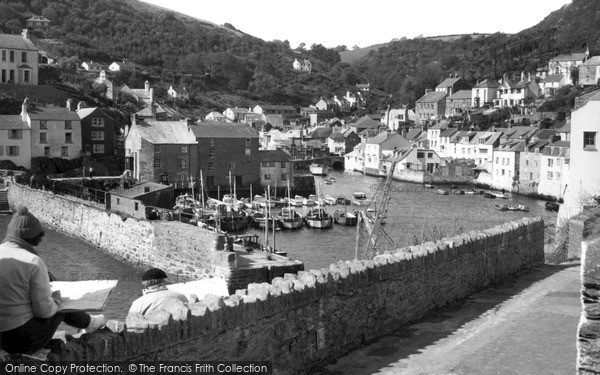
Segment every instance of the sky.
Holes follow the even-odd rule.
[[[352,0],[307,0],[299,1],[263,0],[142,0],[191,16],[220,25],[227,23],[244,32],[267,41],[278,40],[288,40],[293,49],[303,42],[308,48],[313,44],[321,44],[329,48],[344,45],[350,50],[355,46],[363,47],[388,42],[395,38],[474,33],[515,33],[535,25],[552,12],[571,2],[571,0],[504,0],[497,2],[474,0],[371,0],[364,1]]]

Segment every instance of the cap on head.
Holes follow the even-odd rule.
[[[162,270],[158,268],[152,268],[144,273],[142,277],[142,281],[167,279],[167,274]]]
[[[29,212],[27,207],[20,204],[17,208],[10,221],[7,228],[7,235],[17,237],[23,239],[30,239],[36,237],[42,233],[43,229],[39,221],[33,214]]]

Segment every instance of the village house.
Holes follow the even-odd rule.
[[[409,109],[406,105],[401,108],[392,108],[386,110],[381,118],[381,124],[386,126],[389,130],[396,131],[401,128],[415,122],[415,112],[411,109]]]
[[[357,171],[364,172],[364,157],[365,143],[358,143],[354,148],[354,150],[344,155],[344,169],[351,171]]]
[[[586,52],[580,53],[561,54],[552,58],[548,61],[548,74],[553,75],[562,75],[562,79],[559,86],[573,85],[573,80],[572,73],[577,72],[577,68],[585,62],[589,56],[589,48]]]
[[[561,86],[561,83],[563,79],[563,75],[547,75],[543,78],[539,79],[538,83],[542,92],[542,96],[545,98],[552,98],[556,93]]]
[[[19,167],[31,168],[31,128],[26,117],[23,117],[23,113],[28,113],[24,109],[21,115],[0,115],[0,161],[9,160]]]
[[[571,136],[571,120],[568,120],[563,126],[556,130],[556,133],[558,137],[559,137],[561,141],[570,141],[571,139],[570,134]]]
[[[296,58],[292,64],[294,70],[297,71],[306,73],[310,73],[312,69],[312,65],[310,61],[308,59],[304,59],[302,62],[298,61]]]
[[[441,132],[449,128],[452,123],[448,120],[443,120],[431,126],[427,129],[427,133],[428,147],[438,152],[440,148],[441,143],[440,138]]]
[[[105,94],[107,99],[114,100],[115,98],[114,85],[112,81],[107,78],[105,70],[101,70],[98,77],[94,79],[94,85],[104,85],[106,88]]]
[[[540,176],[538,190],[538,194],[552,196],[558,198],[564,198],[568,178],[569,166],[569,155],[570,143],[565,141],[558,141],[546,145],[542,151],[540,158]]]
[[[386,157],[393,155],[394,150],[409,149],[412,147],[410,142],[399,134],[398,133],[382,132],[365,143],[365,149],[364,154],[365,159],[364,168],[365,174],[377,176],[386,176],[386,171],[383,162]]]
[[[493,132],[487,131],[485,132],[477,132],[476,136],[472,139],[470,143],[472,146],[474,159],[477,166],[480,170],[484,170],[490,173],[492,172],[492,163],[494,151],[500,144],[501,137],[504,133],[500,132]]]
[[[224,122],[226,121],[226,117],[221,113],[216,111],[212,111],[206,115],[204,119],[206,121],[217,121]]]
[[[494,108],[500,108],[516,106],[525,107],[541,96],[541,89],[537,83],[532,79],[529,73],[526,78],[525,73],[521,73],[521,80],[517,82],[510,80],[506,74],[503,77],[503,79],[496,93],[496,97],[494,100]]]
[[[27,28],[35,31],[39,31],[46,32],[51,22],[50,20],[42,16],[34,15],[33,16],[26,20],[26,24]]]
[[[598,85],[600,78],[600,56],[593,56],[579,66],[579,75],[578,79],[581,86],[593,86]]]
[[[24,85],[38,85],[38,54],[38,50],[29,38],[27,29],[24,29],[22,35],[16,35],[0,34],[0,83],[8,83]]]
[[[288,182],[292,188],[293,186],[293,165],[291,161],[291,156],[283,150],[259,150],[260,168],[260,178],[261,186],[265,187],[270,186],[273,192],[278,187],[287,186]]]
[[[125,168],[131,171],[133,177],[140,181],[147,181],[165,184],[176,184],[182,188],[191,187],[190,176],[195,176],[198,164],[198,143],[195,135],[186,121],[158,121],[149,119],[141,121],[134,118],[125,139]]]
[[[494,151],[493,155],[494,159],[492,167],[492,186],[496,188],[511,191],[518,185],[520,160],[520,154],[523,150],[526,142],[523,140],[509,140],[499,145]]]
[[[474,131],[460,131],[455,133],[449,141],[450,145],[449,150],[450,157],[454,159],[470,159],[474,160],[476,156],[473,145],[471,144],[471,140],[478,134]]]
[[[274,114],[278,114],[286,116],[292,115],[296,115],[297,111],[295,107],[287,105],[259,105],[254,106],[252,112],[256,114],[270,115]]]
[[[107,207],[113,211],[127,214],[138,219],[147,219],[147,212],[155,208],[160,208],[171,209],[175,200],[173,186],[146,181],[126,189],[122,189],[111,191],[110,200]]]
[[[360,138],[355,132],[350,129],[341,129],[334,132],[327,138],[327,145],[330,153],[342,156],[347,153],[352,152],[355,146],[361,142]]]
[[[318,109],[318,110],[336,112],[339,112],[339,109],[337,107],[337,103],[331,99],[326,99],[322,97],[314,104],[314,107]]]
[[[137,68],[134,63],[124,61],[122,62],[113,62],[108,66],[108,70],[112,72],[133,71],[137,69]]]
[[[130,95],[139,102],[143,102],[145,105],[150,106],[154,101],[154,89],[150,87],[150,83],[146,80],[144,84],[144,89],[135,89],[129,88],[126,84],[122,86],[119,90],[121,92],[126,93]]]
[[[181,100],[185,101],[189,100],[189,93],[185,86],[177,85],[175,87],[171,85],[167,92],[170,97],[176,100]]]
[[[517,192],[524,194],[529,194],[533,193],[537,194],[540,181],[540,176],[541,156],[545,146],[549,144],[548,140],[537,140],[525,144],[520,155],[518,183]]]
[[[103,64],[97,63],[92,62],[94,61],[83,61],[81,65],[82,68],[89,72],[93,72],[98,73],[101,71],[106,69],[106,68]]]
[[[570,166],[566,192],[564,198],[565,203],[560,207],[559,218],[569,218],[580,213],[585,205],[589,202],[590,198],[600,195],[600,169],[594,166],[600,165],[599,140],[598,135],[600,130],[600,91],[596,90],[576,98],[575,107],[571,114],[570,137]]]
[[[241,108],[235,107],[233,108],[227,108],[223,113],[226,119],[226,122],[230,123],[233,122],[244,122],[246,114],[251,113],[250,109],[245,108]]]
[[[501,84],[498,81],[485,79],[485,80],[479,83],[471,90],[472,100],[472,108],[480,108],[486,105],[492,106],[494,99],[496,96],[496,92]]]
[[[441,92],[447,94],[447,96],[453,95],[455,93],[462,90],[471,90],[471,88],[462,78],[458,77],[449,77],[440,83],[435,89],[436,92]]]
[[[353,122],[348,124],[348,128],[353,130],[354,132],[358,134],[368,129],[375,129],[378,135],[379,132],[380,122],[366,115]]]
[[[448,94],[444,91],[430,91],[416,101],[415,113],[416,115],[416,120],[418,124],[426,124],[433,120],[439,119],[445,115],[446,98]]]
[[[441,131],[439,137],[439,145],[438,149],[439,149],[438,155],[441,157],[449,157],[452,155],[450,145],[450,140],[454,134],[458,133],[458,129],[454,128],[448,128]]]
[[[461,116],[466,113],[471,109],[472,92],[469,88],[469,90],[461,90],[456,92],[452,94],[446,98],[446,106],[445,113],[446,117],[457,116]]]
[[[237,187],[247,187],[251,184],[260,184],[259,133],[249,125],[211,122],[193,124],[191,128],[195,135],[198,146],[198,171],[195,175],[199,177],[199,170],[202,170],[206,186],[212,188],[219,186],[230,186],[231,182],[229,178],[230,173]]]
[[[81,124],[82,150],[88,155],[95,157],[104,157],[116,154],[116,134],[120,128],[117,120],[105,109],[96,107],[94,108],[81,108],[81,102],[78,106],[77,113],[81,120]]]
[[[426,180],[426,175],[432,174],[436,172],[443,162],[440,156],[433,150],[415,147],[408,149],[397,150],[384,162],[386,171],[392,166],[392,162],[396,162],[395,168],[391,176],[397,179],[419,183],[424,183]]]
[[[345,96],[343,97],[349,104],[351,109],[362,108],[366,106],[366,101],[361,92],[353,92],[347,91]]]

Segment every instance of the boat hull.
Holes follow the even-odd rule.
[[[281,229],[290,230],[296,230],[300,229],[304,226],[304,222],[302,218],[287,219],[283,219],[279,218],[278,221],[279,226]]]
[[[323,218],[321,219],[306,219],[306,223],[307,227],[319,229],[324,229],[331,228],[333,220],[330,218]]]

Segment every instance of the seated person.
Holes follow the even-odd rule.
[[[188,301],[187,297],[181,293],[167,289],[166,284],[167,275],[163,270],[156,268],[152,268],[144,273],[142,277],[142,285],[146,288],[142,290],[143,296],[137,299],[132,304],[128,314],[137,313],[146,316],[153,312],[160,311],[165,311],[169,313],[175,308],[187,305]]]
[[[58,312],[61,301],[59,292],[52,292],[47,268],[43,260],[39,257],[35,247],[40,244],[44,236],[44,231],[38,219],[23,206],[19,206],[8,225],[6,237],[0,247],[0,349],[11,354],[21,353],[26,354],[34,353],[49,343],[61,322],[77,328],[84,329],[90,333],[103,326],[107,322],[103,315],[91,316],[83,311],[65,313]]]

